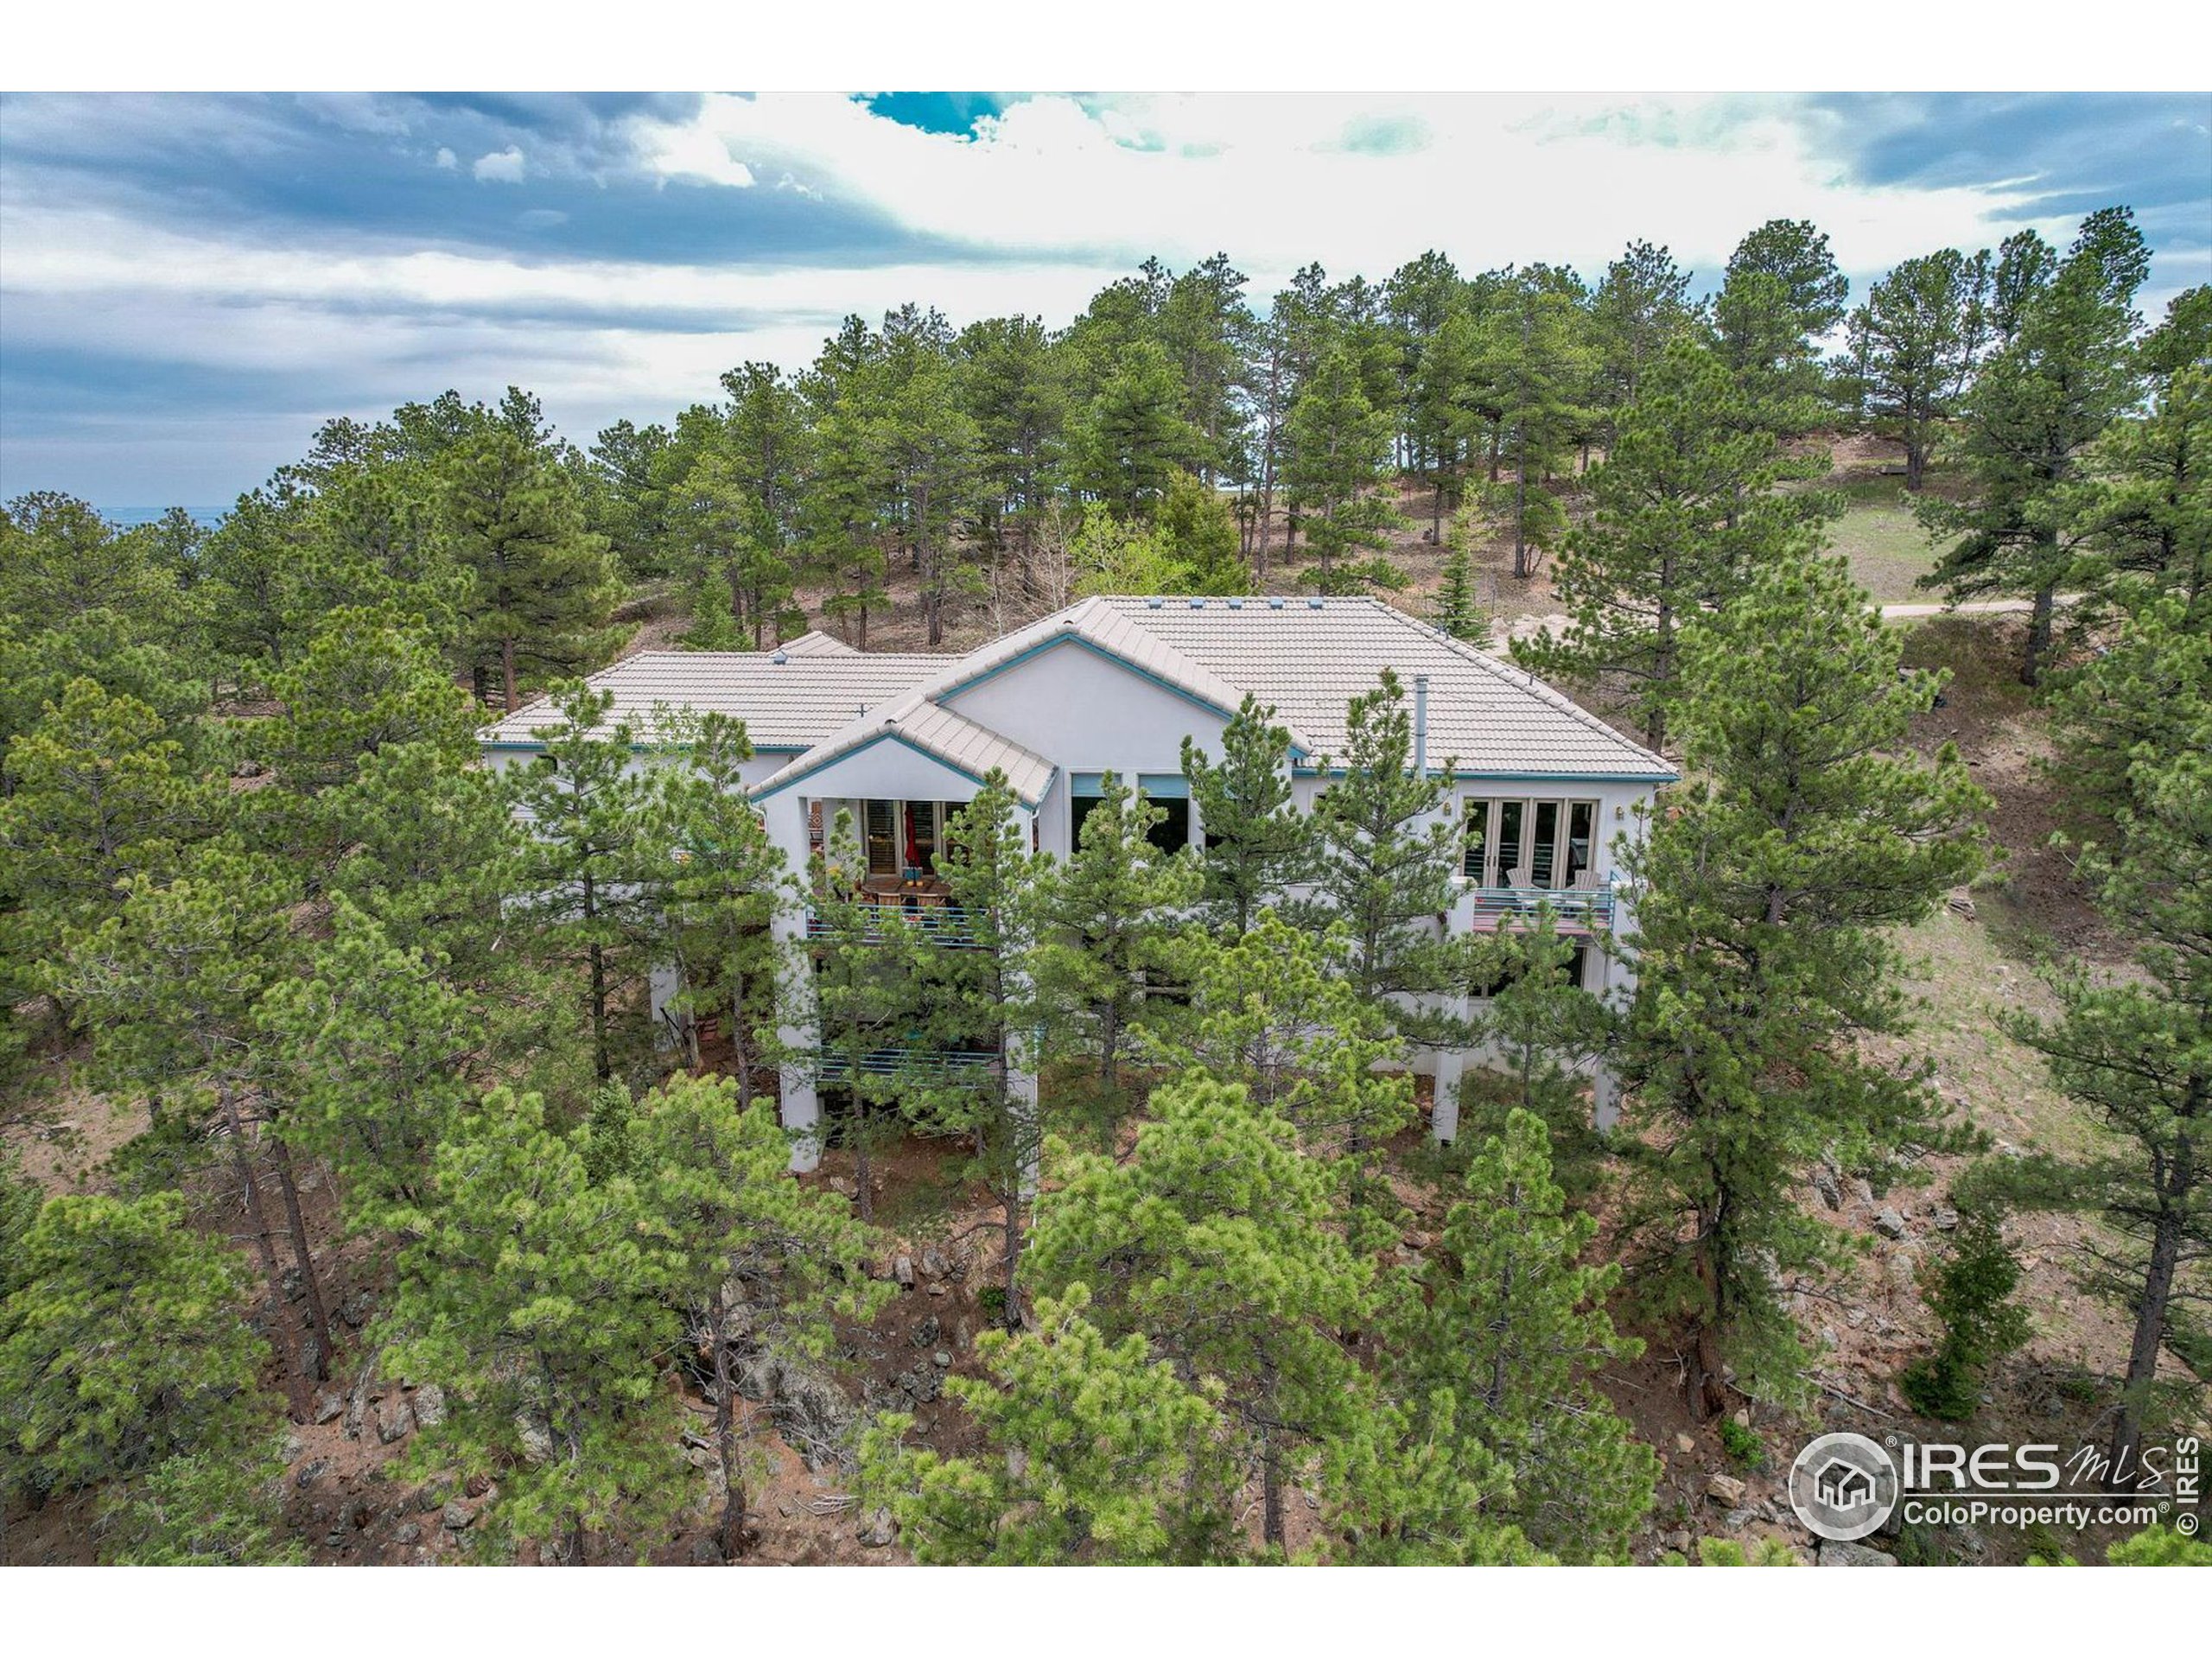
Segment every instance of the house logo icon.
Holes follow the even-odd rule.
[[[1838,1541],[1854,1541],[1878,1531],[1891,1518],[1900,1493],[1896,1467],[1887,1450],[1866,1436],[1845,1432],[1821,1435],[1801,1451],[1791,1467],[1787,1485],[1791,1504],[1800,1521],[1818,1537]]]

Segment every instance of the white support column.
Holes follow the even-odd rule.
[[[655,1046],[658,1051],[668,1051],[677,1046],[677,1033],[669,1014],[669,1006],[681,989],[680,976],[674,962],[656,962],[649,972],[649,988],[651,1015],[654,1032]]]
[[[1600,1064],[1592,1071],[1593,1126],[1599,1132],[1610,1131],[1619,1119],[1618,1083],[1611,1068]]]
[[[1039,1079],[1033,1070],[1009,1071],[1006,1078],[1011,1110],[1025,1117],[1027,1133],[1025,1138],[1030,1148],[1025,1162],[1021,1178],[1021,1196],[1026,1199],[1033,1198],[1039,1188],[1041,1175],[1041,1149],[1034,1139],[1039,1104]]]
[[[1459,1090],[1465,1063],[1465,1051],[1448,1049],[1436,1052],[1432,1122],[1432,1137],[1440,1143],[1451,1143],[1457,1136],[1459,1111]]]

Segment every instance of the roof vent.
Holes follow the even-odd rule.
[[[1242,610],[1244,602],[1243,599],[1238,597],[1231,597],[1227,600],[1227,607],[1232,611]]]
[[[785,651],[779,649],[772,654],[772,662],[777,664],[785,664],[788,660],[788,655]]]
[[[1192,597],[1187,601],[1190,608],[1193,610],[1201,610],[1205,608],[1205,601],[1203,597]]]
[[[1306,602],[1309,609],[1318,611],[1323,609],[1324,601],[1319,597],[1309,597]]]
[[[1160,597],[1155,596],[1148,598],[1146,601],[1147,608],[1153,610],[1159,610],[1164,607],[1164,601]]]
[[[1285,607],[1285,601],[1280,596],[1268,598],[1268,607],[1273,610],[1282,610]]]

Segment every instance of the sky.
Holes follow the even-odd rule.
[[[521,384],[578,443],[615,419],[659,420],[716,395],[719,372],[747,359],[801,367],[847,313],[871,318],[909,299],[941,308],[955,324],[1016,311],[1065,324],[1099,288],[1154,255],[1177,269],[1225,251],[1262,303],[1306,262],[1376,279],[1431,247],[1471,270],[1543,259],[1597,275],[1631,238],[1665,244],[1707,289],[1743,233],[1770,217],[1809,218],[1825,230],[1857,296],[1897,260],[1944,246],[1981,247],[2027,226],[2063,245],[2087,211],[2130,204],[2155,252],[2145,314],[2212,275],[2212,95],[2101,93],[1659,96],[1484,94],[15,95],[0,98],[0,495],[64,489],[111,512],[222,505],[303,451],[315,425],[337,414],[371,418],[449,387],[487,401]]]

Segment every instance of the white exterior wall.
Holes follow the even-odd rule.
[[[1134,789],[1141,774],[1180,774],[1182,739],[1187,735],[1217,757],[1226,717],[1078,643],[1057,643],[948,697],[944,705],[1055,763],[1059,773],[1041,807],[1040,849],[1064,857],[1071,851],[1069,774],[1113,772]]]

